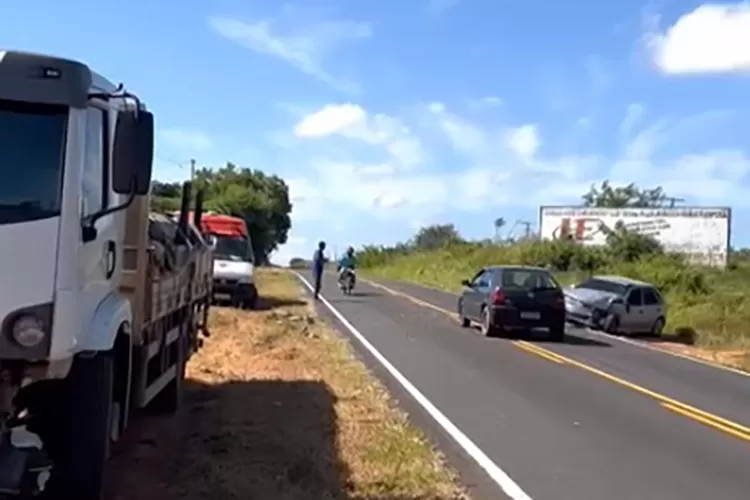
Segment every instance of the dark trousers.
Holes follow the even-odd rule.
[[[318,271],[319,270],[313,270],[314,286],[314,298],[318,298],[321,289],[322,281],[322,274],[323,274],[322,270]]]

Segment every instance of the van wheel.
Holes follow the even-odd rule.
[[[110,445],[114,389],[114,361],[110,353],[102,353],[89,357],[76,357],[63,389],[63,403],[57,428],[59,432],[60,446],[55,454],[53,471],[47,491],[54,498],[68,498],[82,500],[100,500],[105,462],[109,452]]]

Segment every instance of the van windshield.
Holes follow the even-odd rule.
[[[253,251],[250,242],[247,238],[212,235],[212,239],[214,243],[214,259],[253,262]]]
[[[43,105],[4,100],[0,99],[0,180],[0,224],[18,223],[56,216],[60,215],[63,171],[68,110],[63,106]]]

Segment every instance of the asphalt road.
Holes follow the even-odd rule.
[[[570,329],[565,345],[539,341],[521,342],[484,338],[473,329],[463,329],[443,311],[455,311],[454,295],[401,283],[382,283],[400,295],[360,282],[353,296],[345,297],[336,289],[333,277],[326,279],[322,295],[381,354],[533,500],[748,500],[750,491],[750,378],[595,335],[579,329]],[[437,422],[419,410],[405,391],[400,391],[371,357],[363,355],[419,424],[435,440],[471,487],[475,499],[509,498],[441,429]]]

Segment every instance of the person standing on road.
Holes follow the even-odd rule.
[[[313,256],[312,267],[314,282],[314,298],[318,301],[321,288],[323,271],[326,260],[324,253],[327,244],[323,241],[318,242],[318,248]]]

